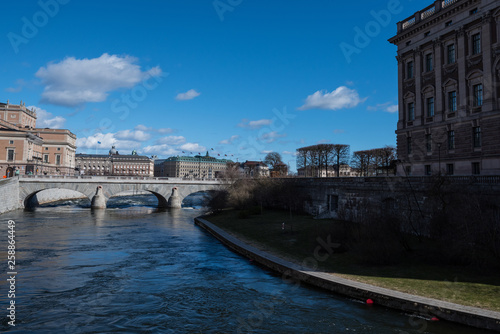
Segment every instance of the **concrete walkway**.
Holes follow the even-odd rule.
[[[413,295],[354,281],[346,279],[324,272],[315,271],[277,257],[271,254],[260,250],[244,242],[204,219],[196,218],[195,223],[209,232],[231,249],[268,268],[283,274],[283,279],[289,280],[292,278],[333,292],[364,301],[371,299],[375,304],[423,316],[429,319],[436,317],[441,320],[446,320],[478,328],[493,330],[500,332],[500,312],[491,311]]]

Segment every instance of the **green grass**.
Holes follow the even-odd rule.
[[[352,251],[336,252],[327,256],[327,252],[319,253],[318,268],[345,278],[408,293],[474,307],[500,311],[500,272],[496,270],[481,270],[473,266],[447,265],[439,262],[439,254],[418,250],[407,254],[391,265],[379,265],[367,264],[360,255]],[[336,242],[342,243],[341,235],[336,234],[344,223],[331,220],[315,220],[309,216],[291,215],[287,212],[265,211],[263,215],[246,213],[230,210],[208,217],[208,220],[238,237],[258,247],[294,262],[301,263],[304,259],[314,257],[314,251],[318,249],[318,237],[326,241],[329,236]],[[281,229],[285,221],[285,231]],[[414,240],[417,249],[419,244]]]

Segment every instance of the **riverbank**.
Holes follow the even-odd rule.
[[[309,284],[315,285],[337,293],[361,300],[372,299],[376,304],[422,315],[428,319],[435,317],[475,327],[500,331],[500,313],[492,310],[459,304],[447,301],[432,293],[434,285],[443,293],[447,293],[452,300],[457,299],[456,295],[470,294],[479,296],[489,290],[488,299],[495,299],[498,295],[498,285],[465,282],[461,283],[457,279],[441,280],[425,280],[421,277],[411,278],[405,268],[403,277],[396,277],[394,268],[376,268],[385,275],[369,275],[366,267],[363,274],[357,275],[348,272],[346,263],[340,263],[338,254],[328,252],[328,247],[333,248],[338,247],[326,237],[318,242],[323,246],[296,252],[286,252],[286,249],[296,249],[297,242],[305,233],[304,226],[296,219],[288,220],[284,226],[276,216],[266,217],[260,216],[254,219],[238,219],[232,212],[229,216],[222,215],[197,219],[197,224],[203,227],[232,249],[271,269]],[[430,285],[430,296],[419,296],[407,287],[413,282],[416,287]],[[325,270],[332,261],[337,263],[343,271]],[[271,240],[273,235],[282,240],[281,245],[266,243],[265,240]],[[319,228],[319,223],[315,221],[315,228]],[[267,217],[274,221],[266,223]],[[317,266],[318,270],[310,269]],[[493,301],[493,308],[497,303]],[[202,219],[208,218],[211,222]],[[311,226],[311,221],[306,225]]]

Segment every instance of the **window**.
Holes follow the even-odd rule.
[[[447,62],[448,64],[452,64],[455,63],[456,59],[455,49],[455,45],[453,44],[449,45],[448,44],[447,51],[448,57]]]
[[[48,149],[48,147],[45,147],[46,152]]]
[[[470,15],[473,15],[477,13],[479,11],[477,10],[479,9],[475,8],[470,11]]]
[[[472,54],[475,55],[481,53],[481,34],[479,33],[472,35]]]
[[[478,84],[473,86],[473,93],[474,95],[473,106],[476,107],[482,106],[483,102],[483,88],[482,84]]]
[[[14,144],[14,142],[15,141],[11,140],[10,139],[9,144]]]
[[[60,165],[61,163],[61,156],[62,155],[58,154],[54,157],[56,157],[56,165]]]
[[[432,135],[430,134],[426,134],[425,139],[426,137],[426,148],[427,152],[431,152],[432,150]]]
[[[433,57],[432,53],[430,53],[425,56],[425,67],[427,72],[434,70],[433,69]]]
[[[60,151],[62,149],[59,147],[58,146],[57,151]]]
[[[457,109],[457,98],[456,91],[453,91],[448,93],[448,97],[449,111],[451,112],[455,112]]]
[[[473,127],[473,147],[476,148],[481,147],[481,128],[479,127]]]
[[[430,35],[430,31],[428,31],[424,33],[424,37],[428,37]]]
[[[12,149],[8,149],[7,152],[7,160],[9,161],[13,161],[14,159],[15,153],[14,155],[14,150]]]
[[[407,64],[407,79],[412,79],[414,76],[414,65],[413,61],[409,61]]]
[[[447,164],[446,167],[446,171],[447,175],[454,175],[454,165],[452,164]]]
[[[425,165],[425,174],[426,176],[430,176],[431,174],[431,165]]]
[[[448,21],[445,23],[445,27],[448,27],[452,25],[452,21],[450,21],[452,20]]]
[[[412,154],[412,139],[411,137],[407,137],[407,150],[408,154]]]
[[[454,130],[450,130],[449,132],[448,130],[448,150],[452,150],[455,149],[455,137]]]
[[[472,165],[472,174],[475,175],[479,175],[480,173],[480,163],[478,162],[473,162]]]
[[[413,121],[415,119],[414,104],[413,102],[409,103],[408,104],[408,121]]]
[[[45,163],[49,163],[49,155],[48,154],[44,154],[44,157],[43,162]]]
[[[433,117],[434,115],[434,99],[435,98],[431,97],[427,99],[427,117]]]

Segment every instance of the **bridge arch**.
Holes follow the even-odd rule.
[[[23,204],[24,208],[32,208],[44,203],[40,203],[38,198],[36,198],[37,203],[34,203],[35,199],[35,197],[44,192],[48,192],[52,190],[69,190],[73,193],[72,194],[77,194],[75,193],[82,195],[79,197],[83,198],[83,197],[87,199],[90,203],[91,199],[85,194],[81,192],[75,190],[62,188],[48,188],[44,189],[39,189],[31,193],[26,195],[26,197],[24,197]],[[59,198],[53,198],[54,201],[75,199],[76,197],[77,196],[71,197],[71,194],[66,194],[68,195],[62,196]]]
[[[130,195],[132,196],[147,193],[154,195],[158,201],[158,208],[164,208],[168,207],[168,201],[166,197],[162,194],[157,191],[148,189],[134,189],[133,192],[137,192],[137,193]],[[110,200],[111,198],[115,198],[123,194],[129,194],[131,190],[124,190],[117,193],[112,194],[111,196],[106,198],[106,202]]]

